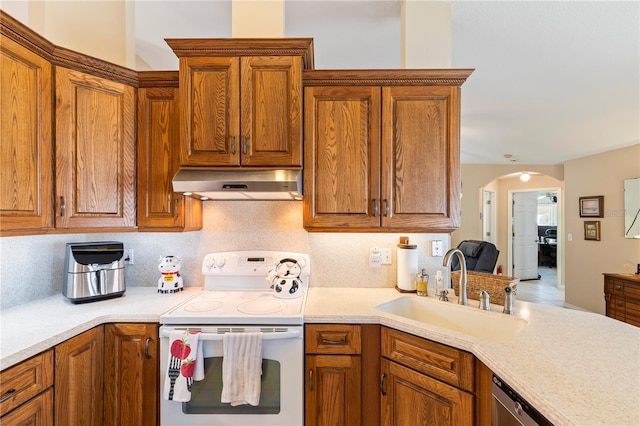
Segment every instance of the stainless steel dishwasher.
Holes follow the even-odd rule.
[[[492,416],[492,426],[552,426],[554,425],[541,414],[500,378],[494,374],[492,379],[493,383]]]

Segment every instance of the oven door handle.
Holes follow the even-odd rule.
[[[278,340],[294,338],[298,338],[302,337],[301,331],[297,330],[292,330],[284,332],[265,332],[262,337],[263,340]],[[199,339],[206,341],[222,341],[224,333],[214,333],[200,332]],[[161,337],[169,337],[171,331],[167,330],[162,330],[160,334]],[[194,329],[189,329],[193,331],[199,331]]]

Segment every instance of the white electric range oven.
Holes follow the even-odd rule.
[[[309,255],[300,253],[268,251],[240,251],[207,254],[203,261],[204,289],[195,296],[160,317],[160,356],[161,425],[222,425],[245,426],[267,425],[294,426],[303,424],[304,401],[303,394],[304,378],[303,311],[307,293],[310,268]],[[221,402],[222,383],[223,335],[230,332],[239,333],[262,331],[262,370],[260,400],[258,405],[233,405]],[[163,393],[169,367],[169,334],[176,329],[199,332],[199,339],[203,348],[205,376],[203,380],[192,382],[190,402],[178,402],[166,399]],[[266,279],[269,273],[284,260],[297,262],[300,267],[298,294],[293,298],[277,298]]]

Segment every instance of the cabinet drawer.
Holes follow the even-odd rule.
[[[612,294],[619,295],[621,295],[620,296],[624,294],[625,284],[624,282],[619,280],[614,279],[612,280],[611,281],[611,290]]]
[[[381,336],[382,348],[382,356],[459,388],[472,392],[474,388],[474,356],[469,353],[395,330],[383,327]]]
[[[0,419],[0,423],[4,426],[22,426],[26,425],[37,426],[53,426],[53,390],[50,389],[29,401]]]
[[[49,350],[31,358],[5,370],[0,373],[0,415],[3,415],[12,410],[53,385],[53,351]]]
[[[305,331],[305,348],[307,354],[361,354],[361,328],[359,325],[337,324],[311,324],[306,326]]]

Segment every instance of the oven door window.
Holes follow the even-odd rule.
[[[244,405],[234,406],[221,402],[222,386],[222,357],[208,357],[204,359],[205,379],[193,383],[190,401],[182,403],[182,411],[186,414],[279,414],[281,406],[281,395],[280,388],[281,366],[279,361],[263,359],[262,368],[260,400],[258,406]]]

